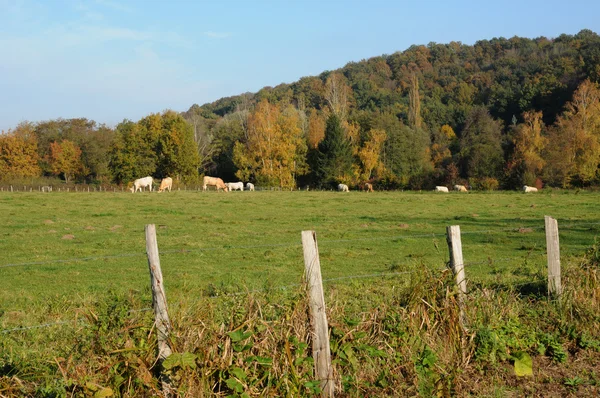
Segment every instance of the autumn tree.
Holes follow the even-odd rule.
[[[346,78],[341,73],[335,72],[330,74],[326,81],[324,95],[330,110],[334,114],[342,121],[346,120],[352,91],[347,82]]]
[[[28,123],[22,123],[13,131],[9,130],[8,132],[0,134],[0,174],[1,178],[27,177],[34,177],[41,175],[41,169],[38,164],[39,160],[37,139],[34,133],[32,124]]]
[[[542,118],[542,112],[532,112],[525,112],[523,116],[524,122],[513,127],[510,135],[510,139],[514,147],[512,156],[508,164],[508,176],[514,186],[520,187],[524,184],[534,186],[537,179],[545,165],[545,161],[542,156],[542,152],[546,146],[547,140],[542,134],[544,126]]]
[[[387,136],[384,130],[378,129],[371,129],[368,133],[365,142],[358,152],[358,156],[362,165],[361,176],[362,180],[367,181],[372,178],[374,170],[381,169],[383,165],[380,159],[380,155],[382,148]]]
[[[69,140],[64,140],[60,142],[54,142],[50,144],[50,148],[49,163],[52,173],[56,175],[63,175],[66,183],[71,179],[84,173],[84,167],[81,158],[81,149],[73,142]]]
[[[308,129],[307,140],[309,149],[317,149],[318,145],[323,139],[325,135],[325,121],[323,117],[314,109],[310,109],[308,116]]]
[[[451,146],[456,142],[457,138],[455,133],[451,126],[447,125],[443,125],[439,130],[435,130],[432,134],[431,151],[431,156],[433,164],[435,168],[443,168],[446,162],[451,159],[452,155]]]
[[[254,180],[263,185],[291,188],[296,186],[295,176],[304,174],[308,171],[306,164],[306,156],[307,146],[300,127],[300,121],[297,110],[290,106],[281,108],[263,99],[250,115],[248,121],[248,136],[246,142],[237,142],[234,147],[233,154],[233,160],[238,169],[236,176],[243,180]]]
[[[587,184],[598,177],[598,166],[600,162],[600,91],[595,84],[586,79],[575,92],[571,102],[567,103],[565,112],[559,117],[549,136],[549,140],[552,144],[547,152],[548,164],[546,175],[552,183],[564,186],[572,184]]]

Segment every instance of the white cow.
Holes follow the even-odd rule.
[[[349,187],[345,184],[338,184],[338,191],[347,192],[349,192]]]
[[[434,190],[436,192],[443,192],[448,193],[449,191],[447,187],[443,186],[436,186]]]
[[[227,186],[230,191],[238,190],[242,191],[244,190],[244,186],[243,182],[237,182],[235,183],[226,183]]]
[[[133,194],[139,190],[142,191],[145,187],[149,187],[149,191],[152,191],[153,178],[150,176],[148,176],[143,178],[137,179],[134,181],[133,185],[130,189]]]
[[[162,180],[158,190],[159,193],[168,190],[170,193],[172,188],[172,183],[173,181],[171,177],[167,177],[163,179]]]
[[[525,185],[523,187],[523,192],[527,193],[538,192],[538,189],[535,187],[533,187]]]
[[[453,187],[454,191],[463,192],[468,192],[466,187],[463,185],[454,185]]]
[[[254,184],[253,184],[249,182],[246,185],[246,189],[249,191],[255,191],[255,189]]]

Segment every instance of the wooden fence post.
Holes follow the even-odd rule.
[[[547,250],[548,278],[548,295],[560,297],[562,293],[561,277],[560,256],[559,238],[557,220],[549,216],[545,216],[545,227]]]
[[[456,279],[456,283],[459,289],[459,297],[460,320],[463,330],[466,330],[466,320],[464,308],[465,296],[467,292],[466,280],[463,260],[460,227],[459,225],[447,226],[447,240],[450,256],[450,266]]]
[[[313,342],[312,347],[314,363],[315,363],[316,376],[321,382],[322,395],[328,397],[334,397],[334,384],[331,360],[328,325],[325,309],[325,305],[316,234],[314,231],[302,231],[302,239],[305,268],[305,274],[308,285],[309,293],[309,304],[311,321],[311,325],[313,329]]]
[[[153,305],[158,342],[158,365],[160,368],[160,378],[163,392],[168,396],[172,394],[172,387],[170,378],[163,372],[162,363],[172,352],[169,342],[169,335],[171,327],[169,319],[167,303],[160,263],[156,234],[156,228],[154,224],[148,224],[145,229],[146,239],[146,246],[153,298]]]

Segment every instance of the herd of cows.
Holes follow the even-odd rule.
[[[225,183],[221,178],[206,176],[203,179],[203,190],[206,191],[209,186],[213,186],[217,191],[221,189],[226,192],[237,190],[244,191],[244,188],[249,191],[254,191],[254,184],[248,182],[245,186],[243,182]],[[150,175],[144,178],[136,179],[133,183],[133,185],[130,189],[132,193],[143,191],[145,187],[152,191],[153,179]],[[167,177],[162,179],[159,187],[158,192],[171,191],[173,181],[171,177]],[[367,192],[373,192],[373,184],[366,182],[361,185],[361,189]],[[466,186],[462,185],[454,185],[452,190],[459,192],[468,192]],[[538,192],[537,188],[524,185],[523,192],[527,193]],[[342,192],[349,192],[349,187],[345,184],[338,184],[337,189]],[[447,186],[436,186],[434,191],[439,192],[450,192]]]

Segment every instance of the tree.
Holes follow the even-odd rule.
[[[161,124],[157,147],[158,159],[157,169],[155,173],[157,177],[162,178],[169,176],[175,176],[179,179],[188,180],[192,180],[198,176],[199,157],[194,139],[192,127],[181,115],[173,111],[166,111],[160,116]]]
[[[83,174],[84,168],[81,158],[81,149],[73,142],[69,140],[64,140],[59,143],[55,142],[50,144],[50,148],[49,163],[52,173],[58,175],[63,174],[66,183],[68,183],[71,178]]]
[[[39,166],[39,160],[37,139],[33,131],[33,125],[29,123],[22,123],[13,131],[9,130],[8,132],[0,134],[0,174],[1,178],[25,177],[34,177],[41,175],[41,169]]]
[[[549,136],[550,147],[547,154],[548,160],[548,167],[546,171],[546,175],[552,183],[564,186],[572,184],[588,184],[598,176],[598,166],[600,162],[600,91],[595,83],[586,80],[578,88],[574,94],[571,102],[567,103],[565,112],[559,117]]]
[[[409,94],[409,126],[419,130],[422,126],[421,109],[418,78],[414,71],[411,76],[411,82]]]
[[[508,165],[508,169],[509,177],[514,181],[513,185],[517,187],[524,185],[529,185],[534,186],[537,178],[540,174],[546,162],[541,155],[548,140],[542,134],[542,130],[544,126],[542,119],[542,112],[526,112],[523,116],[525,122],[514,126],[510,135],[511,141],[514,147],[513,154]]]
[[[308,116],[308,133],[307,140],[309,149],[317,149],[318,145],[323,139],[325,135],[325,119],[314,109],[310,109]]]
[[[504,155],[502,147],[502,126],[500,122],[493,119],[485,108],[481,107],[477,107],[470,112],[460,139],[460,152],[459,156],[461,161],[462,173],[465,177],[479,179],[487,177],[498,179],[501,173],[504,161]]]
[[[234,145],[233,160],[238,169],[236,176],[243,180],[255,179],[259,183],[269,186],[279,186],[283,188],[291,188],[296,186],[295,177],[304,174],[308,171],[306,164],[306,154],[307,146],[300,127],[300,121],[297,110],[289,105],[282,109],[276,105],[270,104],[267,100],[262,100],[248,119],[248,135],[246,143],[238,142]]]
[[[342,182],[350,182],[353,178],[353,157],[351,145],[343,129],[341,119],[333,112],[329,117],[326,124],[325,137],[318,146],[319,155],[317,175],[320,184],[324,185],[331,184],[336,184]]]
[[[155,173],[158,161],[158,157],[156,151],[156,143],[151,139],[143,128],[138,124],[128,120],[125,120],[116,126],[115,138],[109,153],[109,167],[113,176],[114,181],[118,183],[126,183],[141,177],[151,175]]]
[[[362,171],[361,176],[363,180],[367,181],[371,179],[373,174],[373,171],[377,169],[381,169],[383,165],[380,159],[380,155],[382,148],[387,136],[384,130],[378,129],[372,129],[368,132],[367,139],[357,153],[362,165]]]
[[[334,114],[342,121],[346,120],[351,94],[351,89],[348,85],[345,77],[340,73],[335,72],[330,74],[325,83],[325,98],[332,114]]]

